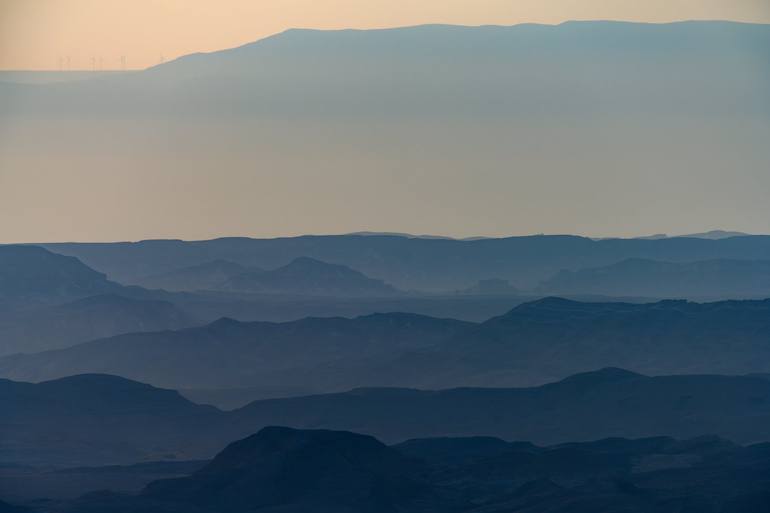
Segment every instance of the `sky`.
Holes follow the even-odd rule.
[[[289,28],[375,28],[435,23],[474,25],[489,24],[509,25],[526,22],[553,24],[568,20],[605,19],[651,22],[664,22],[691,19],[720,19],[770,24],[770,2],[766,0],[215,0],[0,0],[0,70],[120,69],[124,66],[130,69],[144,68],[189,53],[210,51],[237,46]]]
[[[695,46],[701,52],[685,70],[694,80],[711,69],[730,70],[676,93],[664,79],[649,91],[657,100],[642,104],[620,93],[630,89],[644,94],[644,79],[608,91],[604,85],[623,84],[622,75],[594,82],[589,71],[574,70],[562,96],[574,99],[575,113],[528,117],[441,110],[440,115],[366,111],[349,119],[334,112],[319,121],[313,114],[291,117],[305,107],[304,99],[295,102],[284,71],[268,76],[285,77],[277,94],[264,94],[279,115],[189,122],[188,114],[144,117],[130,108],[153,98],[133,97],[126,114],[107,120],[75,110],[74,119],[36,116],[3,119],[5,97],[0,96],[0,243],[27,242],[139,240],[151,238],[209,239],[224,236],[269,237],[366,231],[405,232],[463,237],[569,233],[596,237],[691,233],[719,229],[770,234],[770,144],[770,125],[765,92],[770,76],[766,47],[720,55]],[[711,18],[770,24],[770,0],[474,0],[470,1],[326,0],[200,1],[0,0],[0,70],[55,70],[69,56],[70,69],[114,68],[144,68],[181,55],[233,47],[291,28],[375,28],[436,23],[472,25],[534,22],[552,24],[574,19],[614,19],[649,23]],[[536,99],[559,88],[548,83],[526,91],[521,100],[543,106]],[[312,67],[297,66],[311,74],[305,84],[317,80]],[[431,92],[438,78],[432,73],[425,78]],[[256,71],[262,82],[260,64],[238,68]],[[599,85],[600,97],[583,96]],[[227,106],[228,94],[215,94]],[[570,70],[569,61],[554,68]],[[672,92],[681,100],[668,104]],[[535,65],[529,78],[540,76]],[[251,94],[258,105],[264,96]]]

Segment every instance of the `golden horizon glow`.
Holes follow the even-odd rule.
[[[468,25],[535,23],[555,24],[570,20],[606,19],[646,22],[669,22],[693,19],[719,19],[757,23],[770,23],[770,3],[765,0],[589,0],[578,2],[571,0],[427,0],[419,2],[400,0],[221,0],[216,2],[199,0],[135,0],[131,2],[112,0],[0,0],[0,70],[58,70],[122,69],[140,69],[190,53],[214,51],[237,46],[292,28],[340,29],[345,28],[371,29],[437,23]]]

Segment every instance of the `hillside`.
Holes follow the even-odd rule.
[[[218,445],[218,440],[207,441],[203,434],[219,417],[216,409],[191,403],[174,391],[160,389],[119,377],[103,375],[81,375],[37,384],[0,380],[0,401],[2,412],[0,423],[0,461],[47,465],[81,465],[146,461],[173,458],[194,459],[194,455],[208,452]]]
[[[770,260],[770,236],[750,236],[711,240],[695,238],[670,238],[657,240],[627,239],[594,240],[576,236],[546,235],[465,241],[446,239],[427,239],[377,235],[369,236],[341,235],[337,236],[307,236],[271,239],[227,238],[204,241],[157,240],[128,243],[97,243],[45,244],[53,251],[76,256],[89,265],[125,283],[134,283],[149,275],[170,272],[185,266],[195,266],[217,259],[224,259],[241,265],[269,269],[280,267],[296,258],[306,256],[329,263],[344,265],[403,290],[453,291],[470,287],[482,280],[493,278],[508,280],[521,289],[533,288],[560,271],[610,265],[629,258],[638,258],[675,262],[700,261],[718,259],[747,260]]]
[[[407,389],[359,389],[339,394],[256,401],[231,413],[231,417],[239,426],[286,425],[301,428],[345,429],[370,434],[388,442],[397,442],[412,438],[451,436],[492,436],[510,440],[526,440],[541,444],[581,441],[610,437],[674,436],[679,438],[715,434],[743,443],[766,441],[762,426],[770,425],[770,382],[760,378],[697,375],[648,377],[619,369],[604,369],[573,376],[558,382],[531,388],[492,389],[488,388],[465,388],[434,391]]]
[[[133,299],[115,294],[108,294],[89,297],[62,304],[0,314],[0,356],[19,352],[32,353],[68,347],[87,341],[131,332],[173,330],[198,324],[196,320],[173,304],[166,301]]]
[[[226,318],[205,326],[183,330],[128,334],[94,341],[61,350],[0,358],[0,377],[37,381],[84,373],[108,373],[176,389],[245,389],[252,399],[341,391],[357,387],[411,387],[432,389],[465,386],[505,387],[538,385],[597,368],[619,367],[647,374],[745,374],[770,372],[770,300],[702,303],[669,300],[652,303],[595,303],[549,298],[521,304],[505,314],[479,324],[400,313],[376,314],[353,318],[311,318],[281,323],[245,323]]]
[[[669,300],[651,303],[581,302],[557,298],[545,298],[521,304],[505,314],[477,325],[434,348],[402,357],[378,368],[384,375],[397,371],[404,381],[418,387],[441,388],[462,384],[468,386],[515,386],[537,384],[563,378],[572,374],[602,367],[619,367],[647,374],[744,374],[761,371],[770,352],[770,300],[723,301],[708,303],[697,303],[680,300]]]
[[[153,289],[161,289],[173,291],[216,290],[231,277],[247,272],[248,268],[233,262],[225,260],[214,260],[146,277],[138,280],[136,284]]]
[[[246,323],[224,318],[206,326],[175,331],[127,334],[89,342],[65,349],[28,355],[15,355],[0,359],[0,376],[36,381],[92,372],[112,374],[171,388],[208,388],[259,387],[268,396],[343,390],[356,386],[360,372],[366,372],[369,362],[388,361],[406,352],[427,348],[465,329],[473,324],[449,319],[438,319],[412,314],[391,313],[363,316],[352,319],[340,318],[310,318],[284,323],[253,322]]]
[[[524,444],[501,444],[496,451],[461,460],[453,465],[433,458],[417,459],[406,457],[402,451],[414,454],[416,449],[439,441],[462,451],[475,440],[415,440],[410,447],[388,447],[373,438],[348,432],[270,427],[229,445],[207,465],[187,477],[152,482],[137,496],[103,492],[86,495],[70,504],[68,511],[80,513],[142,512],[218,513],[246,511],[377,513],[477,512],[588,513],[599,511],[620,511],[634,513],[667,513],[697,506],[698,511],[719,511],[723,513],[760,513],[767,503],[768,446],[740,447],[714,437],[679,441],[668,438],[603,440],[593,443],[540,447]]]
[[[648,377],[617,369],[604,369],[534,388],[487,389],[467,388],[432,391],[384,388],[358,389],[342,393],[257,401],[231,412],[191,403],[173,391],[160,389],[114,376],[82,375],[34,384],[4,380],[0,382],[0,460],[10,463],[66,466],[124,464],[145,461],[202,459],[211,457],[220,446],[267,426],[282,425],[294,427],[352,430],[375,436],[389,443],[424,437],[491,436],[509,440],[529,440],[540,445],[614,437],[673,436],[683,438],[715,434],[740,443],[766,442],[770,431],[770,381],[764,378],[697,375]]]
[[[218,287],[225,290],[316,296],[389,296],[398,293],[395,289],[380,280],[374,280],[355,270],[343,265],[329,264],[309,257],[298,257],[286,265],[270,271],[255,270],[230,276]]]
[[[7,302],[54,303],[99,294],[119,292],[121,286],[108,280],[104,274],[93,270],[76,258],[53,253],[40,247],[16,245],[0,245],[0,301]]]

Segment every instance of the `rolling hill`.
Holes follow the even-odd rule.
[[[543,447],[526,444],[497,444],[497,451],[480,452],[450,464],[425,451],[438,443],[468,455],[477,444],[477,439],[414,440],[408,445],[389,447],[371,437],[345,431],[301,430],[268,426],[253,435],[230,444],[209,463],[189,476],[152,482],[139,494],[129,495],[103,491],[86,495],[68,503],[65,511],[76,513],[149,512],[188,513],[282,512],[405,513],[473,512],[590,513],[598,511],[621,511],[631,513],[669,513],[673,511],[718,511],[724,513],[759,513],[766,510],[769,465],[767,444],[742,447],[714,437],[679,440],[663,437],[632,440],[616,439]]]
[[[74,257],[56,254],[37,246],[11,245],[0,245],[0,301],[13,305],[16,302],[43,303],[41,304],[60,302],[99,294],[114,293],[123,288],[119,284],[109,281],[104,274],[93,270]]]
[[[671,436],[685,438],[714,434],[739,443],[767,442],[770,425],[770,381],[761,377],[697,375],[649,377],[618,369],[603,369],[534,388],[465,388],[431,391],[425,390],[382,388],[357,389],[341,393],[257,401],[231,412],[192,403],[177,393],[117,377],[102,375],[81,375],[35,384],[4,380],[0,382],[0,460],[10,463],[66,466],[124,464],[146,461],[203,459],[211,457],[220,446],[267,426],[282,425],[293,427],[355,430],[394,444],[412,438],[474,436],[491,436],[509,440],[527,440],[540,444],[586,441],[607,437]]]
[[[0,460],[7,462],[22,462],[33,465],[76,465],[128,463],[166,459],[205,452],[219,445],[215,439],[210,446],[201,435],[219,419],[215,408],[193,404],[172,390],[162,390],[140,383],[108,375],[81,375],[37,384],[15,382],[6,380],[0,381],[2,416],[0,420]]]
[[[180,329],[198,324],[195,319],[170,302],[149,299],[145,300],[130,298],[115,294],[108,294],[87,297],[67,303],[0,314],[0,355],[19,353],[31,353],[69,347],[83,342],[130,332],[153,331]]]
[[[246,389],[232,392],[253,399],[341,391],[356,387],[411,387],[432,389],[465,386],[505,387],[538,385],[597,368],[619,367],[647,374],[740,374],[770,372],[770,299],[697,303],[669,300],[652,303],[580,302],[557,298],[547,298],[521,304],[503,315],[478,324],[409,314],[375,314],[353,318],[311,318],[281,323],[245,323],[226,318],[205,326],[181,330],[128,334],[93,341],[61,350],[0,358],[0,377],[36,381],[83,373],[109,373],[173,389]]]
[[[366,372],[369,362],[388,361],[406,352],[429,347],[472,325],[466,322],[407,314],[370,314],[355,318],[310,318],[284,323],[253,322],[245,323],[225,318],[203,327],[172,331],[128,334],[89,342],[65,349],[28,355],[13,355],[0,360],[0,375],[15,378],[42,380],[82,373],[108,373],[172,388],[227,388],[247,386],[260,387],[267,396],[342,390],[355,386],[361,372]]]

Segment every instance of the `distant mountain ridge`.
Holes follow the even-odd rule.
[[[119,284],[109,281],[104,274],[91,269],[76,258],[55,254],[40,247],[23,245],[0,245],[0,300],[25,300],[35,302],[65,301],[98,294],[113,293],[122,289]]]
[[[76,258],[55,253],[41,247],[29,245],[0,245],[0,355],[22,352],[34,352],[66,347],[79,343],[116,334],[149,330],[177,329],[200,324],[196,316],[185,311],[169,299],[180,299],[163,291],[151,291],[135,286],[125,286],[110,280],[104,274],[94,270]]]
[[[165,273],[149,276],[138,280],[137,284],[150,288],[157,288],[174,291],[215,290],[232,277],[248,272],[248,267],[226,260],[219,259],[173,270]]]
[[[94,341],[61,350],[0,358],[0,377],[36,381],[83,373],[109,373],[175,389],[248,389],[254,399],[346,390],[357,386],[387,386],[437,389],[464,386],[521,386],[538,385],[600,367],[619,367],[648,374],[742,374],[770,372],[770,300],[723,301],[705,304],[671,300],[652,303],[580,302],[554,297],[523,303],[503,315],[478,324],[411,314],[388,313],[353,318],[312,318],[282,323],[244,323],[225,318],[209,325],[177,331],[129,334]]]
[[[389,296],[398,292],[380,280],[374,280],[346,266],[328,263],[308,257],[297,257],[286,265],[270,270],[245,266],[226,260],[215,260],[142,279],[139,283],[147,287],[178,291],[215,290],[258,293],[315,296]]]
[[[704,232],[679,235],[676,237],[681,237],[698,238],[718,240],[718,239],[734,237],[747,236],[752,235],[747,233],[738,231],[716,230],[709,230],[711,231]]]
[[[264,387],[265,393],[278,393],[282,390],[305,393],[345,389],[355,385],[371,362],[388,361],[405,352],[426,348],[472,325],[467,322],[411,314],[389,313],[363,316],[352,319],[342,318],[310,318],[284,323],[253,322],[246,323],[224,318],[203,327],[172,331],[128,334],[80,344],[71,348],[28,355],[13,355],[0,360],[0,375],[18,377],[29,372],[36,374],[35,380],[39,380],[76,374],[93,372],[115,374],[163,386],[178,388],[207,388],[253,386]]]
[[[716,230],[710,230],[710,231],[695,233],[676,235],[669,235],[665,233],[658,233],[651,235],[634,237],[637,239],[642,239],[653,240],[677,237],[688,238],[698,238],[716,240],[733,237],[751,236],[752,234],[738,231]]]
[[[170,302],[147,299],[136,299],[114,294],[104,294],[76,300],[72,302],[17,312],[0,313],[0,356],[15,353],[31,353],[67,347],[87,341],[123,333],[180,329],[198,324],[197,320]]]
[[[420,372],[426,375],[458,375],[475,376],[467,385],[503,386],[536,384],[599,367],[619,367],[648,374],[714,373],[719,374],[746,374],[770,353],[770,300],[721,301],[709,303],[670,300],[648,303],[579,302],[555,297],[550,297],[521,304],[505,314],[480,324],[444,343],[440,349],[425,352],[418,357],[406,357],[399,362],[405,369],[419,361]]]
[[[185,266],[195,266],[217,259],[227,260],[241,265],[267,269],[279,267],[298,257],[309,257],[329,263],[344,265],[403,290],[431,290],[452,291],[469,287],[480,280],[492,277],[507,280],[523,289],[533,288],[560,271],[609,265],[631,258],[678,262],[724,259],[741,260],[770,260],[770,236],[734,237],[716,240],[676,237],[657,240],[627,239],[594,240],[583,237],[563,235],[545,235],[474,240],[425,239],[375,235],[307,236],[270,239],[228,238],[203,241],[157,240],[134,242],[45,244],[51,251],[76,256],[89,265],[124,283],[132,283],[150,275],[170,272]]]
[[[230,276],[220,287],[225,290],[312,295],[365,296],[392,295],[397,293],[396,289],[386,284],[381,280],[374,280],[355,270],[343,265],[330,264],[308,257],[298,257],[287,264],[271,271],[255,270]]]
[[[41,90],[8,83],[6,89],[17,94],[26,93],[39,100],[38,106],[23,102],[7,111],[17,115],[48,107],[54,113],[65,113],[76,107],[88,108],[78,93],[91,92],[94,109],[114,115],[122,114],[127,105],[108,105],[103,91],[106,85],[123,92],[145,90],[144,102],[129,104],[146,116],[152,106],[165,110],[185,106],[193,113],[219,113],[224,108],[241,107],[241,114],[297,113],[290,103],[301,90],[288,87],[287,78],[293,77],[313,86],[304,88],[306,114],[323,115],[322,104],[333,105],[335,114],[364,115],[383,114],[385,105],[403,114],[409,106],[417,113],[457,112],[456,95],[431,97],[425,64],[441,65],[453,58],[461,74],[442,69],[446,83],[458,85],[478,84],[478,77],[465,77],[469,68],[488,72],[499,86],[486,85],[486,93],[501,101],[496,108],[508,113],[521,106],[522,97],[532,105],[524,112],[551,112],[557,105],[574,111],[574,97],[560,98],[553,89],[536,94],[531,88],[543,82],[537,80],[559,78],[578,90],[587,106],[603,105],[598,96],[605,94],[604,102],[634,110],[627,97],[634,94],[645,105],[660,101],[673,112],[696,105],[707,113],[718,107],[704,103],[724,92],[715,87],[719,84],[729,89],[742,85],[749,99],[758,94],[758,84],[742,84],[745,62],[729,59],[737,55],[762,56],[770,37],[767,25],[718,21],[692,21],[662,24],[607,21],[572,21],[557,25],[523,24],[511,26],[486,26],[428,25],[367,30],[331,30],[291,29],[235,48],[187,55],[144,71],[72,84],[49,84]],[[722,76],[696,62],[684,70],[675,66],[682,58],[700,56],[687,42],[696,40],[700,51],[709,51],[716,69],[733,69],[735,76]],[[195,105],[191,102],[205,92],[205,87],[220,89],[228,84],[231,96],[210,105]],[[561,66],[570,59],[581,61],[596,71],[596,80],[579,82],[572,68]],[[608,68],[624,70],[621,92],[599,81]],[[683,100],[684,86],[705,75],[716,82],[706,83],[683,104],[677,105],[673,98]],[[406,96],[377,81],[387,74],[414,89]],[[170,105],[158,105],[164,86],[188,84],[185,94],[165,95]],[[358,105],[358,113],[350,108],[350,101],[362,99],[365,85],[382,100]],[[468,97],[469,104],[464,108],[490,115],[490,106]],[[254,91],[273,95],[270,105],[252,101]],[[347,79],[358,87],[348,87],[345,95],[335,94],[333,88]],[[639,87],[646,83],[667,85],[665,97],[655,88]],[[74,99],[74,105],[48,105],[55,98]],[[679,83],[661,75],[661,68],[677,76]],[[540,76],[531,74],[538,62],[542,71]],[[511,76],[510,67],[528,71]],[[487,62],[472,62],[480,55],[487,56]],[[507,87],[520,94],[501,95]],[[736,39],[744,45],[738,49],[734,43]]]

